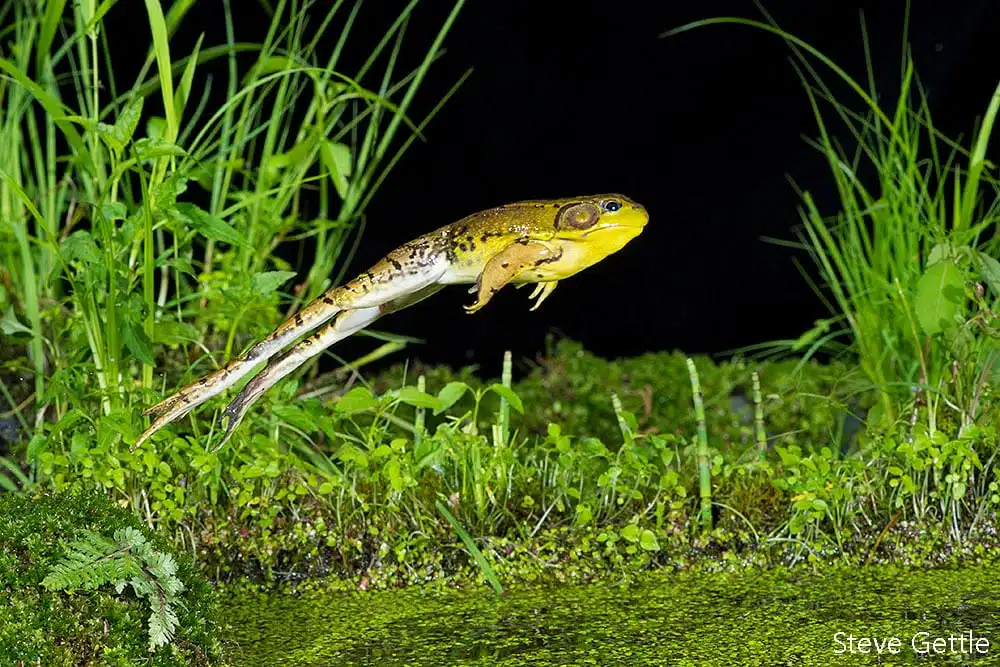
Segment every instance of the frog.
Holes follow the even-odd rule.
[[[328,289],[274,329],[271,333],[217,370],[185,386],[143,412],[153,420],[131,447],[133,451],[166,425],[178,419],[239,382],[261,364],[267,364],[244,385],[222,413],[227,427],[218,447],[224,446],[256,400],[297,368],[337,342],[367,327],[383,316],[416,304],[447,286],[469,284],[476,300],[463,308],[471,314],[483,309],[506,284],[520,288],[534,283],[532,311],[536,311],[562,281],[616,253],[643,231],[650,217],[644,206],[620,194],[602,194],[546,200],[527,200],[501,205],[475,213],[404,243],[368,269],[346,283]]]

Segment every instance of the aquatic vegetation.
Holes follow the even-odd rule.
[[[655,573],[585,585],[517,587],[501,598],[486,591],[452,590],[442,587],[349,594],[320,590],[299,594],[240,589],[225,592],[233,665],[281,664],[320,665],[374,662],[388,667],[451,664],[520,666],[581,664],[680,665],[813,665],[948,664],[991,659],[1000,629],[998,567],[993,565],[953,570],[914,570],[891,567],[831,568],[819,573],[781,569],[712,575]],[[965,654],[935,655],[927,639],[965,635]],[[858,650],[858,639],[863,636],[880,638],[884,650]],[[972,653],[968,631],[989,642],[989,651]],[[899,638],[898,648],[889,649],[884,638]]]

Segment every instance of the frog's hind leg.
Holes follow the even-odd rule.
[[[162,427],[175,420],[180,418],[207,401],[235,384],[263,361],[269,358],[303,334],[321,325],[343,309],[337,300],[343,293],[342,288],[333,288],[311,302],[299,312],[286,320],[269,335],[244,353],[217,370],[184,387],[165,399],[145,410],[143,414],[154,418],[149,428],[145,430],[131,447],[133,451]]]
[[[431,284],[411,294],[396,298],[380,305],[343,311],[336,318],[317,333],[301,341],[286,352],[274,358],[267,367],[246,384],[225,410],[224,415],[228,420],[225,436],[218,446],[225,444],[252,404],[265,392],[297,368],[335,343],[367,327],[380,317],[418,302],[439,291],[444,286],[437,284]]]
[[[363,310],[419,293],[431,284],[437,284],[446,267],[432,264],[415,264],[409,246],[403,246],[387,256],[368,271],[342,286],[332,288],[312,301],[245,353],[218,370],[188,385],[145,411],[145,415],[154,417],[153,423],[140,436],[132,446],[133,451],[165,425],[183,416],[216,395],[231,387],[257,367],[306,333],[315,329],[335,316],[354,310]]]

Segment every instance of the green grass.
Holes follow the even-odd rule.
[[[867,85],[858,82],[815,48],[783,30],[764,12],[769,24],[740,18],[712,18],[688,24],[665,33],[671,35],[709,25],[737,24],[771,32],[787,42],[817,124],[818,138],[810,141],[829,166],[840,200],[839,212],[831,216],[820,212],[808,191],[801,191],[801,243],[789,245],[806,250],[816,265],[819,280],[811,281],[833,316],[796,341],[775,346],[810,353],[824,346],[840,351],[844,343],[879,394],[878,408],[868,416],[869,422],[891,429],[901,422],[915,426],[919,412],[932,436],[942,418],[966,424],[988,423],[992,416],[981,412],[984,385],[991,380],[997,367],[995,305],[1000,294],[996,238],[990,234],[1000,211],[997,184],[985,154],[1000,105],[1000,85],[992,95],[968,150],[941,134],[934,125],[925,92],[919,84],[910,50],[903,50],[898,90],[877,91],[864,28]],[[854,94],[855,100],[837,100],[819,71],[828,70]],[[851,140],[846,149],[842,137]]]
[[[984,158],[1000,106],[1000,83],[989,101],[968,150],[940,133],[933,123],[927,97],[917,77],[911,52],[904,48],[897,91],[877,91],[864,23],[867,88],[815,48],[785,31],[761,8],[768,23],[739,18],[714,18],[691,23],[665,33],[671,35],[709,25],[737,24],[771,32],[787,42],[817,124],[818,138],[809,141],[826,161],[840,197],[840,208],[832,217],[822,214],[807,191],[802,191],[800,244],[789,244],[807,251],[817,267],[819,281],[810,281],[833,315],[796,340],[757,347],[761,349],[804,351],[807,356],[826,346],[857,362],[879,399],[866,416],[869,433],[874,436],[862,454],[876,459],[886,454],[909,461],[905,466],[891,465],[876,483],[890,485],[892,503],[922,521],[931,510],[949,522],[949,535],[961,540],[960,525],[978,522],[986,510],[982,502],[970,502],[966,492],[974,477],[981,491],[995,484],[990,467],[995,457],[995,408],[984,398],[993,394],[997,376],[997,305],[1000,301],[1000,268],[994,231],[1000,210],[995,167]],[[846,520],[814,492],[798,493],[798,509],[829,517],[840,548]],[[849,102],[837,100],[819,70],[828,70],[857,97]],[[838,135],[850,138],[853,148],[847,149]],[[931,457],[914,466],[912,456]],[[904,38],[909,17],[909,5],[904,16]],[[924,467],[933,460],[936,473]]]
[[[385,31],[373,44],[352,44],[352,27],[362,9],[361,2],[308,3],[296,0],[261,3],[271,23],[262,43],[241,43],[233,30],[234,3],[224,0],[225,41],[209,45],[202,34],[189,54],[177,54],[172,37],[189,28],[184,21],[196,2],[174,2],[165,14],[159,0],[144,0],[150,51],[131,54],[143,64],[135,81],[116,81],[105,17],[122,9],[113,3],[16,0],[3,5],[4,38],[0,61],[0,334],[16,354],[3,360],[2,394],[23,430],[37,436],[26,455],[34,467],[42,454],[64,455],[74,449],[70,439],[83,423],[101,433],[101,445],[115,450],[141,428],[140,411],[169,388],[222,363],[271,329],[291,310],[339,279],[360,232],[363,211],[395,164],[455,89],[446,94],[423,119],[410,118],[414,102],[464,1],[457,0],[438,32],[418,38],[425,53],[415,68],[405,72],[398,58],[409,21],[419,4],[414,0],[384,17]],[[307,274],[300,276],[274,254],[278,246],[306,241],[316,249]],[[348,44],[368,54],[355,72],[342,69],[343,53]],[[226,95],[220,107],[210,109],[210,71],[218,84],[220,67]],[[145,486],[139,482],[127,492],[138,507]],[[46,437],[44,425],[62,424]]]
[[[489,563],[476,545],[474,540],[442,502],[438,500],[435,505],[438,510],[452,526],[463,543],[479,569],[498,595],[502,595],[504,591],[501,583]]]

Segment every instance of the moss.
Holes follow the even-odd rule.
[[[568,339],[549,340],[548,351],[515,375],[514,389],[526,407],[523,417],[514,416],[513,423],[525,436],[545,435],[548,423],[558,423],[564,432],[594,437],[609,445],[622,441],[609,396],[612,390],[621,397],[624,409],[636,415],[641,432],[668,433],[690,437],[694,433],[695,421],[686,357],[681,352],[658,352],[620,359],[603,359],[585,350],[581,344]],[[694,356],[704,396],[709,439],[727,449],[741,448],[752,442],[753,411],[752,372],[759,372],[763,396],[762,407],[770,445],[796,443],[804,447],[838,443],[845,449],[850,448],[859,423],[857,419],[873,404],[874,394],[865,388],[859,374],[843,363],[802,362],[798,359],[751,362],[735,359],[718,362],[706,356]],[[405,376],[410,385],[423,372],[428,392],[435,393],[454,379],[479,387],[496,380],[487,375],[479,379],[467,368],[457,372],[443,366],[417,364],[396,365],[371,379],[377,392],[399,386]],[[497,398],[490,396],[481,403],[480,415],[492,415]],[[399,414],[410,416],[404,408]]]
[[[129,511],[112,503],[104,494],[76,491],[58,495],[0,496],[0,596],[9,602],[0,606],[0,664],[85,665],[206,665],[219,663],[220,645],[215,637],[217,630],[215,592],[195,570],[189,558],[178,552],[169,540],[152,532]],[[50,594],[39,585],[52,563],[63,555],[66,542],[74,538],[79,527],[108,535],[123,527],[137,528],[160,551],[171,553],[179,563],[178,576],[184,584],[183,608],[177,610],[181,625],[174,643],[151,654],[148,650],[147,621],[149,610],[147,603],[127,593],[117,594],[109,587],[88,592]]]

